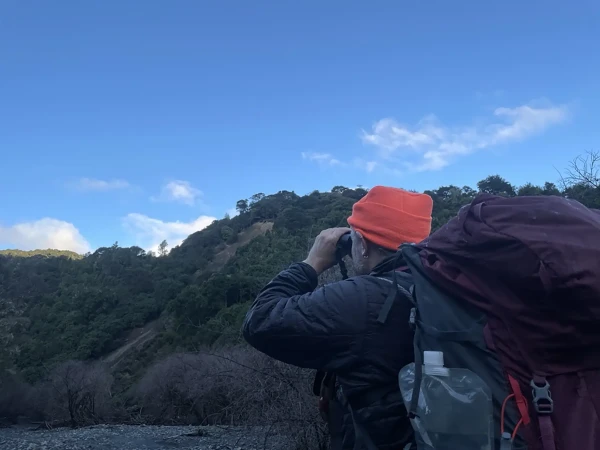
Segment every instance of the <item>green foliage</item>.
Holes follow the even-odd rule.
[[[248,201],[245,199],[241,199],[243,200],[238,200],[238,202],[236,204],[236,210],[241,214],[247,212],[248,208]]]
[[[455,216],[460,207],[471,202],[475,198],[476,192],[471,188],[467,186],[461,188],[452,185],[441,187],[434,191],[424,191],[433,198],[433,203],[432,230],[436,230],[450,219]]]
[[[492,175],[483,180],[479,181],[477,185],[480,192],[508,197],[512,197],[516,195],[514,186],[507,181],[503,178],[498,175]]]
[[[159,244],[158,251],[159,256],[166,256],[168,252],[168,244],[166,240],[164,240]]]
[[[334,186],[331,191],[332,193],[336,193],[343,194],[346,190],[347,192],[348,188],[343,186],[337,185],[339,186]]]
[[[231,240],[233,235],[236,234],[232,228],[226,225],[224,225],[221,229],[221,236],[223,240],[227,242]]]
[[[252,203],[256,203],[260,201],[265,198],[265,194],[263,193],[259,193],[255,194],[251,197],[251,201]]]

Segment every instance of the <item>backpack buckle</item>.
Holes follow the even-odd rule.
[[[551,397],[550,386],[547,380],[543,379],[542,382],[545,384],[541,386],[533,380],[529,383],[532,388],[533,401],[535,409],[538,414],[547,415],[553,413],[553,401]]]
[[[416,309],[414,306],[410,311],[409,324],[410,328],[414,331],[416,329],[417,313]]]

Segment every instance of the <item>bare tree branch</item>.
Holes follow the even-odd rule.
[[[563,188],[567,188],[576,185],[583,185],[592,188],[600,188],[600,152],[596,151],[587,151],[585,156],[580,155],[571,161],[562,178]]]

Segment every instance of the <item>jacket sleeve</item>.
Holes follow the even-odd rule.
[[[243,327],[243,335],[247,342],[256,349],[278,360],[301,367],[332,371],[340,374],[354,366],[360,358],[360,354],[367,322],[367,302],[358,279],[350,279],[327,285],[315,291],[319,279],[313,268],[304,263],[298,263],[277,275],[260,293],[246,315]]]

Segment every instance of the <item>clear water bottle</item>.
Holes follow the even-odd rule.
[[[418,450],[491,450],[493,442],[493,410],[491,390],[484,381],[471,371],[467,369],[444,367],[444,352],[424,351],[423,370],[416,417],[411,420],[415,432]],[[415,376],[415,363],[403,367],[399,374],[399,383],[405,405],[409,411],[414,388]]]

